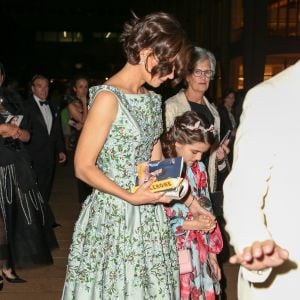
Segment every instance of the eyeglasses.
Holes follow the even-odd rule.
[[[199,77],[205,77],[209,79],[213,77],[214,75],[214,71],[210,70],[203,70],[205,71],[198,69],[194,69],[193,74],[194,76]]]

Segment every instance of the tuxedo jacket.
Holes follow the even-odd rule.
[[[52,168],[54,168],[58,157],[58,152],[65,152],[64,141],[62,130],[60,115],[58,110],[50,103],[50,107],[53,119],[50,134],[48,132],[46,124],[44,118],[40,109],[32,95],[26,103],[26,109],[29,119],[29,125],[31,136],[31,140],[25,145],[30,154],[32,159],[33,163],[35,169],[45,169],[45,166]]]
[[[279,245],[289,251],[289,260],[279,267],[266,269],[260,272],[249,271],[243,267],[240,268],[238,289],[239,300],[257,300],[295,298],[299,298],[300,270],[300,240],[299,236],[300,220],[299,214],[300,210],[299,176],[300,164],[299,154],[300,138],[299,132],[300,128],[299,115],[300,107],[300,60],[299,62],[270,79],[258,85],[248,92],[245,99],[241,120],[236,136],[234,148],[234,157],[232,169],[224,184],[224,214],[226,221],[226,229],[230,236],[230,242],[238,253],[255,241],[272,239]]]

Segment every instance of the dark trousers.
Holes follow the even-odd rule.
[[[44,165],[38,165],[34,164],[34,170],[36,175],[38,187],[41,194],[45,203],[45,210],[49,224],[54,224],[56,223],[54,215],[49,203],[52,187],[55,169],[55,164],[53,167],[50,163],[48,166],[45,162]]]

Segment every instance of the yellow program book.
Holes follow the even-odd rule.
[[[155,177],[157,179],[150,185],[150,191],[155,192],[166,192],[166,194],[174,199],[181,199],[186,194],[188,187],[187,181],[183,178],[182,179],[183,161],[182,157],[177,157],[156,161],[150,161],[141,163],[137,165],[137,171],[136,184],[134,188],[133,186],[132,192],[135,192],[138,188],[141,185],[148,181],[151,177]]]

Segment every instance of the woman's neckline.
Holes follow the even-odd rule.
[[[199,100],[193,100],[189,98],[186,91],[184,93],[186,98],[188,102],[190,102],[201,105],[206,105],[205,101],[204,100],[204,96]]]
[[[110,87],[117,90],[121,92],[125,95],[132,96],[151,96],[149,95],[153,92],[148,90],[144,88],[142,89],[146,91],[147,92],[141,93],[132,93],[126,92],[123,90],[115,86],[108,84],[102,84],[102,86],[109,87]]]

